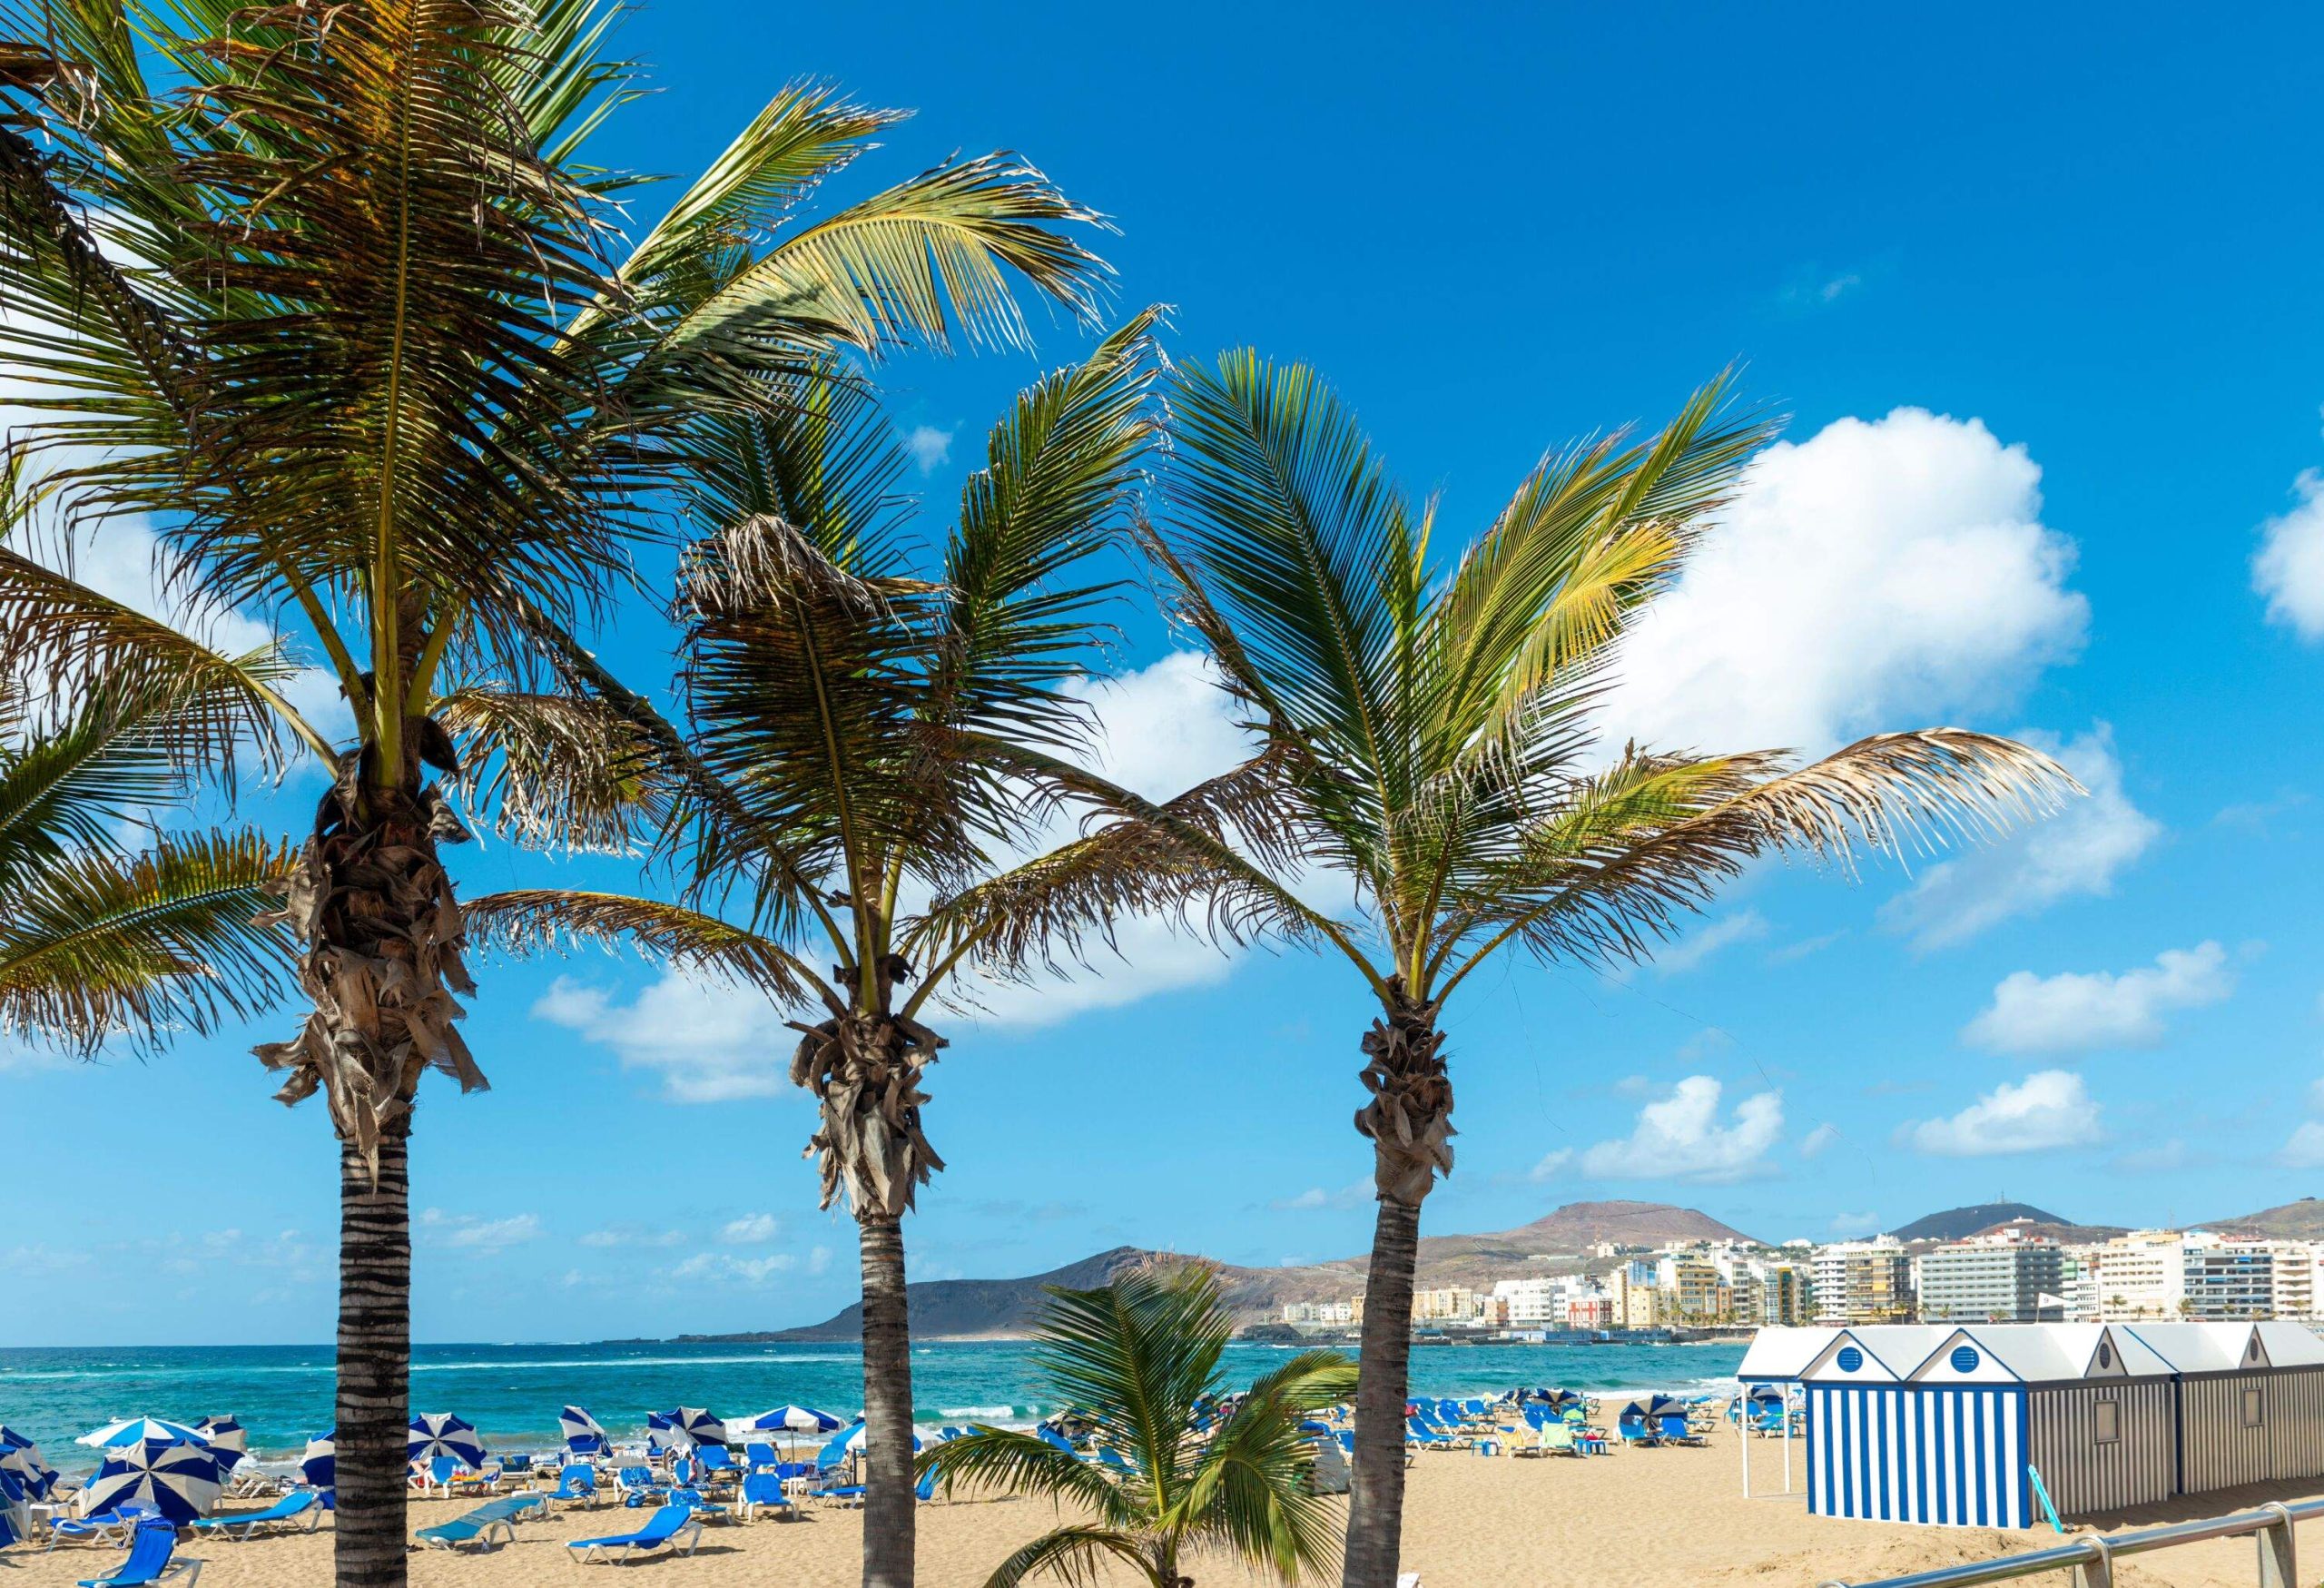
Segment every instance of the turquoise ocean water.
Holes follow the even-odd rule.
[[[584,1345],[430,1345],[416,1347],[411,1381],[415,1413],[455,1412],[478,1427],[489,1447],[524,1449],[554,1445],[557,1411],[568,1402],[585,1406],[617,1438],[641,1433],[646,1413],[684,1405],[737,1418],[784,1403],[804,1404],[852,1419],[862,1405],[862,1361],[854,1348],[833,1346],[624,1343]],[[329,1346],[0,1348],[0,1422],[37,1440],[51,1461],[67,1472],[94,1466],[94,1454],[73,1445],[74,1437],[114,1418],[148,1414],[184,1421],[230,1413],[245,1424],[254,1455],[289,1455],[332,1422],[332,1354]],[[1730,1386],[1741,1346],[1508,1345],[1417,1347],[1413,1355],[1414,1392],[1440,1396],[1492,1395],[1513,1386],[1555,1385],[1594,1393],[1630,1390],[1689,1391]],[[1012,1342],[935,1343],[914,1347],[916,1420],[931,1426],[972,1420],[1022,1425],[1059,1408],[1045,1403],[1025,1345]],[[1281,1358],[1276,1346],[1231,1346],[1226,1370],[1239,1386]]]

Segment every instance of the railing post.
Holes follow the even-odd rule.
[[[2104,1536],[2093,1534],[2080,1540],[2092,1550],[2092,1558],[2073,1567],[2073,1588],[2113,1588],[2112,1566],[2112,1546]]]
[[[2280,1520],[2256,1534],[2260,1588],[2298,1588],[2299,1581],[2296,1568],[2294,1520],[2289,1508],[2280,1502],[2269,1502],[2259,1508],[2275,1514]]]

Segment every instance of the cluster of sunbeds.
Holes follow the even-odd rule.
[[[1429,1450],[1531,1457],[1597,1455],[1621,1446],[1655,1447],[1704,1445],[1718,1415],[1715,1401],[1707,1396],[1680,1400],[1657,1396],[1622,1405],[1608,1428],[1599,1401],[1565,1391],[1539,1395],[1513,1393],[1495,1400],[1416,1399],[1406,1406],[1406,1458]],[[1353,1434],[1341,1434],[1341,1441],[1353,1455]]]

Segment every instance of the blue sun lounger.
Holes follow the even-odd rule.
[[[533,1494],[498,1497],[449,1522],[417,1531],[416,1537],[431,1547],[456,1549],[471,1544],[491,1548],[496,1534],[505,1534],[509,1542],[515,1541],[514,1523],[519,1515],[537,1506],[546,1507],[547,1494]]]
[[[166,1520],[152,1519],[139,1524],[132,1538],[128,1557],[117,1570],[98,1579],[82,1580],[77,1588],[144,1588],[183,1574],[185,1588],[191,1588],[197,1582],[203,1562],[192,1559],[174,1560],[175,1527]]]
[[[246,1540],[257,1531],[304,1518],[304,1531],[314,1532],[325,1510],[320,1493],[312,1488],[296,1489],[262,1511],[195,1519],[190,1525],[202,1532],[214,1532],[229,1537]]]
[[[567,1545],[577,1563],[602,1562],[622,1563],[645,1558],[675,1546],[678,1540],[684,1536],[685,1551],[690,1556],[698,1542],[703,1524],[687,1506],[671,1504],[658,1508],[642,1527],[633,1533],[594,1539],[571,1541]]]
[[[545,1497],[547,1501],[587,1504],[595,1504],[599,1497],[595,1468],[586,1464],[576,1463],[565,1465],[561,1471],[559,1487],[546,1494]]]
[[[753,1472],[743,1478],[738,1503],[741,1516],[746,1522],[754,1520],[759,1511],[772,1511],[787,1521],[797,1514],[783,1489],[783,1479],[772,1472]]]

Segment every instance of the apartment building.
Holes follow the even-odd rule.
[[[1915,1286],[1919,1318],[1927,1323],[2042,1322],[2041,1296],[2063,1296],[2064,1256],[2056,1242],[2020,1239],[1972,1239],[1924,1251],[1917,1259]],[[2053,1307],[2047,1317],[2059,1321],[2060,1311]]]
[[[1907,1321],[1913,1317],[1911,1259],[1899,1242],[1885,1235],[1873,1241],[1836,1243],[1816,1248],[1812,1270],[1817,1323],[1839,1325]]]

